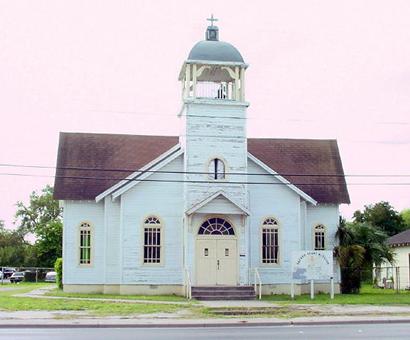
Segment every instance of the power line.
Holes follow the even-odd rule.
[[[0,173],[0,175],[5,176],[37,177],[48,178],[59,178],[63,179],[84,180],[101,180],[103,181],[108,180],[123,181],[150,182],[175,183],[184,183],[207,184],[230,185],[234,184],[247,185],[272,185],[301,186],[305,185],[314,186],[334,186],[344,184],[340,182],[334,183],[290,183],[276,182],[272,183],[266,182],[259,182],[237,181],[215,181],[207,180],[209,181],[191,180],[183,180],[161,179],[148,179],[130,178],[108,177],[100,177],[78,176],[68,176],[46,175],[29,174],[9,173]],[[410,181],[409,183],[404,182],[404,183],[385,182],[383,183],[347,183],[347,185],[373,186],[399,186],[401,185],[406,186],[410,185]]]
[[[140,170],[121,168],[107,168],[85,167],[59,167],[51,166],[33,165],[2,163],[1,162],[0,167],[32,168],[43,169],[69,170],[113,172],[130,172],[134,173],[137,172],[141,174],[146,173],[182,174],[212,175],[213,173],[208,172],[186,171],[176,171],[154,170]],[[266,174],[255,173],[235,172],[225,172],[227,176],[233,175],[238,176],[261,176],[276,177],[280,176],[299,177],[334,177],[338,178],[351,177],[384,178],[389,177],[397,178],[410,177],[410,174],[357,174],[306,174],[288,173]]]
[[[227,118],[247,120],[262,120],[273,121],[277,122],[279,120],[266,116],[259,117],[255,116],[250,116],[242,117],[234,116],[204,115],[186,114],[182,114],[179,116],[184,117],[214,118],[220,119],[221,118]],[[132,111],[108,110],[89,110],[95,112],[102,112],[114,114],[134,115],[145,116],[158,116],[174,118],[172,117],[178,117],[178,115],[168,114],[148,113],[144,112]],[[374,122],[369,122],[377,125],[410,125],[410,121],[376,121]],[[296,119],[290,119],[282,120],[282,122],[293,123],[321,123],[321,120],[303,119]]]

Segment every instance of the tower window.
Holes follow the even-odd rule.
[[[209,163],[209,176],[211,179],[218,180],[225,179],[225,164],[221,159],[215,158]]]

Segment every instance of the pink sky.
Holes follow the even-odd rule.
[[[0,112],[1,116],[0,163],[55,166],[59,131],[175,135],[179,132],[176,114],[180,108],[180,84],[176,80],[181,66],[193,45],[204,36],[207,17],[212,13],[219,18],[220,38],[235,45],[250,65],[247,74],[247,99],[251,104],[248,113],[248,136],[253,137],[334,138],[338,141],[346,174],[410,174],[410,1],[287,1],[104,1],[100,0],[76,1],[14,1],[0,0]],[[387,199],[398,211],[410,206],[410,186],[349,186],[352,205],[340,208],[346,217],[365,205]],[[49,178],[0,176],[0,217],[11,228],[17,200],[27,201],[29,193],[54,182]],[[0,167],[0,173],[53,174],[53,170],[20,169]],[[348,182],[410,182],[409,178],[387,179],[347,178]]]

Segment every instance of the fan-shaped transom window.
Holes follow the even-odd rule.
[[[210,179],[218,180],[225,179],[225,164],[221,159],[215,158],[216,159],[212,159],[209,164],[209,175]]]
[[[146,219],[144,223],[145,224],[161,224],[158,218],[156,217],[151,216],[147,218]]]
[[[201,235],[235,235],[234,230],[231,224],[225,220],[221,218],[210,218],[203,223],[199,229],[198,234]]]
[[[264,220],[263,225],[266,226],[277,226],[278,224],[277,220],[273,218],[268,218]]]

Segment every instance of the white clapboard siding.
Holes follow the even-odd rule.
[[[315,207],[307,205],[307,208],[306,239],[307,249],[314,249],[313,236],[313,229],[315,225],[322,224],[325,226],[325,243],[327,250],[331,250],[337,245],[335,237],[337,230],[339,222],[339,210],[338,205],[332,204],[320,204]]]
[[[214,199],[196,211],[196,213],[211,214],[243,214],[243,211],[234,204],[224,197],[223,196],[219,196]]]
[[[105,284],[116,284],[120,281],[121,275],[121,264],[120,251],[121,245],[120,208],[120,198],[113,202],[110,196],[104,198],[105,228]]]
[[[208,164],[213,158],[221,158],[225,163],[227,173],[246,173],[247,159],[246,122],[246,106],[233,104],[220,104],[216,105],[208,104],[189,104],[186,108],[186,124],[183,141],[185,152],[185,166],[187,172],[209,172]],[[226,181],[216,181],[210,184],[200,183],[187,183],[185,191],[186,208],[189,208],[218,191],[222,189],[237,202],[247,207],[247,190],[245,184],[225,184],[229,182],[246,182],[246,175],[242,176],[227,176]],[[191,181],[209,181],[209,176],[205,174],[187,174],[185,178]]]
[[[254,184],[249,186],[249,194],[251,215],[250,218],[250,267],[254,268],[258,267],[263,282],[267,284],[277,284],[289,282],[290,274],[290,259],[292,251],[300,249],[300,239],[299,235],[300,223],[300,196],[285,185],[277,184]],[[276,218],[279,224],[279,242],[280,252],[278,265],[270,265],[262,264],[261,257],[261,227],[263,220],[268,217],[272,217]],[[266,174],[267,172],[250,160],[248,161],[248,171],[252,173]],[[264,182],[271,183],[279,183],[276,178],[264,176]],[[259,182],[259,176],[249,176],[249,182]]]
[[[63,247],[64,251],[63,256],[63,268],[64,266],[63,279],[65,284],[100,284],[104,283],[104,259],[105,247],[104,212],[104,202],[96,203],[93,201],[64,201]],[[82,222],[87,222],[91,224],[92,228],[92,261],[91,265],[79,266],[79,227]]]
[[[121,217],[122,225],[121,258],[122,276],[121,283],[126,284],[182,284],[183,276],[182,262],[183,246],[182,242],[183,222],[183,183],[157,182],[142,182],[137,185],[121,196]],[[159,218],[162,222],[162,241],[163,263],[159,265],[143,264],[143,223],[146,217],[153,215]],[[183,157],[181,156],[160,170],[181,172],[183,168]],[[182,174],[156,173],[149,177],[153,180],[157,179],[164,180],[168,179],[177,180],[182,180]]]

